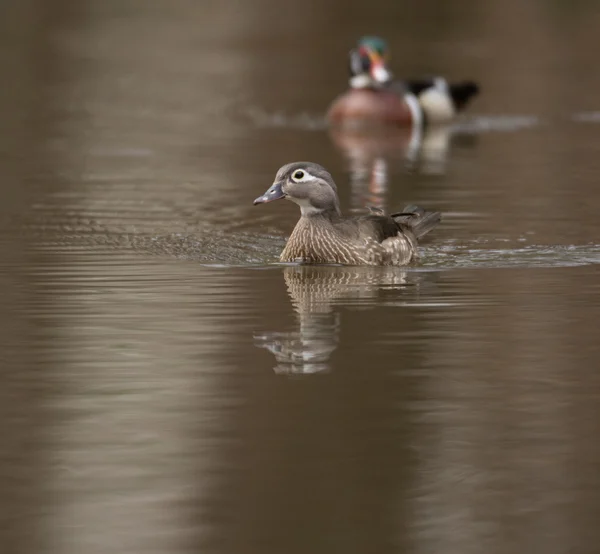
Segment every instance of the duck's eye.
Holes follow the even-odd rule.
[[[303,179],[305,175],[304,171],[299,170],[293,173],[293,179],[299,181]]]

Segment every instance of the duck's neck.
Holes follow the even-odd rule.
[[[315,221],[322,219],[333,221],[337,219],[341,218],[341,212],[340,207],[336,205],[335,207],[325,210],[318,209],[311,205],[301,206],[300,205],[301,213],[301,217],[306,218],[315,218]]]
[[[389,78],[383,80],[379,80],[373,79],[370,75],[366,74],[359,74],[357,75],[353,75],[349,80],[350,87],[354,89],[373,89],[377,90],[386,88],[392,83],[391,74]]]

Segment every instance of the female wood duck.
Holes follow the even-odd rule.
[[[309,162],[296,162],[285,165],[278,170],[273,185],[261,196],[254,200],[255,205],[284,198],[300,205],[301,215],[280,257],[280,261],[319,264],[365,265],[387,265],[400,266],[409,264],[417,259],[417,242],[441,221],[440,212],[427,212],[415,206],[409,206],[402,212],[386,216],[378,210],[358,217],[343,217],[340,210],[336,184],[329,172],[320,165]]]
[[[349,121],[356,121],[402,125],[415,125],[447,123],[468,104],[469,100],[479,92],[479,86],[471,81],[449,84],[443,77],[405,81],[394,80],[386,65],[389,58],[389,51],[384,40],[377,37],[364,37],[358,42],[358,47],[350,51],[350,89],[335,100],[329,109],[327,118],[333,123],[343,123]]]

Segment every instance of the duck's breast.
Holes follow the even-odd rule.
[[[329,108],[327,118],[331,124],[341,124],[349,122],[364,123],[407,125],[412,123],[411,112],[403,97],[391,91],[385,90],[351,89],[338,97]]]

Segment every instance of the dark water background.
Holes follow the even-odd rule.
[[[419,553],[595,553],[600,543],[600,294],[600,73],[597,69],[600,11],[594,1],[435,2],[275,1],[14,0],[0,6],[0,353],[0,552],[5,553]],[[281,267],[274,262],[299,213],[287,202],[253,208],[251,201],[269,186],[279,165],[301,159],[322,163],[334,173],[345,211],[370,203],[394,210],[413,202],[443,211],[445,220],[424,249],[419,269]],[[416,139],[404,133],[373,137],[332,134],[321,123],[328,103],[346,86],[346,51],[362,33],[381,33],[391,43],[393,68],[400,76],[437,73],[480,81],[483,92],[456,127]]]

